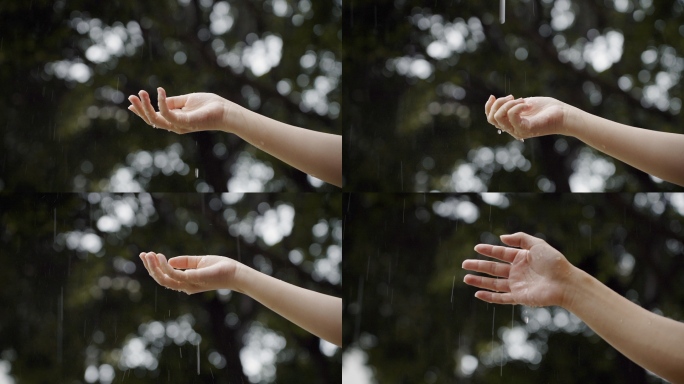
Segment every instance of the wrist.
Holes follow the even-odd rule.
[[[572,312],[576,302],[578,302],[579,298],[582,294],[582,290],[586,288],[591,282],[592,277],[582,270],[573,266],[563,283],[562,296],[559,305],[560,306]]]
[[[235,286],[233,290],[241,293],[249,295],[248,292],[250,288],[248,283],[252,280],[251,276],[255,271],[251,268],[239,262],[236,262],[236,265],[234,277]]]
[[[222,130],[227,133],[231,133],[240,136],[239,128],[247,126],[247,119],[246,112],[249,112],[245,108],[239,105],[228,100],[224,100],[224,110],[223,119]]]
[[[573,137],[578,137],[578,131],[582,128],[581,120],[583,120],[582,116],[585,112],[573,106],[563,103],[563,119],[562,126],[559,133],[560,134]]]

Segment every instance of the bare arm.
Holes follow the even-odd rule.
[[[588,113],[573,107],[570,107],[566,118],[567,132],[592,147],[647,173],[679,185],[684,186],[684,135],[638,128],[614,122]]]
[[[572,283],[567,302],[563,303],[563,307],[574,313],[607,342],[637,364],[673,383],[684,383],[684,324],[655,314],[626,299],[583,271],[576,269],[572,279]]]
[[[240,270],[238,277],[243,292],[277,313],[311,333],[336,345],[341,347],[342,339],[342,299],[301,288],[264,274],[244,265]]]
[[[151,125],[181,134],[207,130],[218,130],[235,134],[251,144],[290,165],[310,175],[337,186],[342,186],[342,139],[340,135],[329,134],[293,126],[262,116],[217,95],[208,93],[195,93],[167,98],[165,90],[161,86],[158,90],[159,113],[155,110],[146,91],[140,91],[139,96],[130,95],[129,100],[132,104],[129,109]]]
[[[491,96],[484,107],[490,124],[509,133],[516,138],[521,139],[552,134],[561,134],[575,137],[596,149],[645,172],[678,185],[684,186],[684,135],[637,128],[614,122],[591,114],[549,97],[535,97],[515,99],[511,96],[497,99]]]
[[[627,300],[586,273],[571,265],[564,256],[541,239],[522,233],[501,236],[502,241],[512,247],[505,247],[480,244],[474,248],[480,254],[500,260],[505,263],[479,260],[464,260],[463,269],[485,273],[500,279],[467,274],[464,279],[467,284],[484,289],[474,294],[481,300],[498,304],[520,304],[534,306],[562,306],[576,315],[606,341],[634,362],[664,378],[673,382],[684,382],[684,324],[652,313]]]
[[[270,309],[307,331],[340,347],[342,340],[342,299],[295,286],[257,271],[232,259],[220,256],[180,256],[172,258],[167,261],[164,255],[151,252],[139,254],[149,273],[160,285],[189,294],[220,289],[228,289],[248,295]]]

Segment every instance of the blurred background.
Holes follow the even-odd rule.
[[[680,283],[684,278],[684,194],[504,194],[486,193],[450,195],[418,194],[353,194],[342,203],[345,216],[344,250],[344,330],[343,383],[569,383],[588,382],[657,383],[663,382],[631,362],[592,332],[578,318],[559,307],[534,308],[488,304],[475,298],[476,289],[463,283],[462,260],[479,257],[472,249],[478,243],[500,244],[498,236],[520,230],[543,238],[567,257],[570,262],[594,276],[613,290],[651,311],[679,321],[684,321],[684,288]]]
[[[0,121],[1,126],[0,189],[16,191],[106,191],[125,192],[152,191],[195,192],[328,191],[337,189],[302,173],[227,133],[205,132],[181,136],[151,128],[129,110],[127,97],[143,89],[151,93],[156,106],[156,87],[164,86],[170,96],[194,92],[212,92],[276,120],[318,131],[339,134],[340,86],[341,1],[279,0],[233,1],[195,0],[168,0],[152,3],[124,0],[103,2],[31,1],[3,1],[0,5]]]
[[[654,130],[682,133],[682,87],[679,82],[684,65],[684,4],[680,1],[642,0],[507,0],[505,24],[499,22],[499,1],[354,0],[345,3],[342,22],[344,39],[344,158],[347,187],[355,191],[445,191],[468,192],[495,191],[525,192],[634,191],[679,191],[683,189],[657,179],[591,149],[576,139],[560,136],[541,137],[518,142],[508,135],[497,135],[497,130],[486,122],[483,107],[489,95],[550,96],[610,120]]]
[[[251,383],[291,382],[304,383],[340,382],[341,350],[303,330],[246,296],[226,290],[189,295],[163,288],[149,276],[138,256],[141,251],[156,251],[171,256],[213,254],[231,257],[264,273],[305,288],[341,297],[341,252],[342,230],[340,194],[153,194],[126,195],[92,194],[29,194],[0,197],[0,357],[0,383],[150,383]]]

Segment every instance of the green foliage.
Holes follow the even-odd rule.
[[[484,105],[490,94],[500,97],[511,93],[517,97],[550,96],[597,115],[623,123],[654,130],[683,133],[681,116],[682,24],[684,9],[680,2],[662,1],[651,2],[578,0],[559,1],[525,0],[507,1],[506,23],[499,23],[498,2],[453,0],[430,2],[406,0],[394,1],[357,1],[345,3],[343,22],[344,48],[344,157],[347,186],[351,191],[421,192],[426,191],[480,192],[487,191],[570,192],[572,174],[594,172],[599,182],[589,188],[595,191],[670,191],[682,189],[669,183],[655,182],[648,175],[592,149],[575,139],[558,136],[535,138],[517,142],[507,135],[498,135],[484,115]],[[620,60],[609,67],[592,65],[590,60],[607,56],[608,47],[599,45],[610,34],[623,37]],[[642,52],[652,52],[652,61],[642,61]],[[561,25],[564,17],[574,17],[571,25]],[[586,54],[590,44],[596,44],[598,52]],[[617,11],[618,4],[623,4],[627,9]]]
[[[115,381],[138,382],[249,382],[239,355],[249,347],[246,337],[258,328],[280,336],[285,343],[272,364],[265,364],[264,372],[275,369],[272,381],[281,382],[326,383],[339,381],[341,366],[339,350],[330,358],[319,349],[319,340],[248,297],[237,293],[209,292],[189,296],[160,287],[148,274],[138,256],[141,251],[161,252],[169,257],[186,254],[217,254],[239,259],[245,264],[293,284],[340,297],[340,283],[316,272],[316,263],[326,259],[329,253],[341,245],[341,196],[326,194],[304,195],[249,194],[237,199],[225,199],[218,195],[193,193],[152,195],[17,195],[0,198],[0,259],[4,262],[0,274],[0,358],[11,363],[11,375],[20,383],[83,382],[87,368],[108,364],[115,369]],[[259,221],[278,212],[278,207],[294,209],[291,232],[276,243],[267,242],[257,229]],[[146,350],[156,363],[145,362],[130,344],[136,338],[144,342]],[[172,328],[181,329],[184,323],[192,326],[192,332],[175,340]],[[322,222],[328,224],[324,236],[316,237],[311,228]],[[200,371],[197,375],[197,343],[194,334],[199,335]],[[107,218],[120,222],[120,227],[107,225]],[[288,224],[285,216],[278,216],[277,225]],[[301,261],[289,256],[292,251],[300,252]],[[154,338],[154,326],[163,331]],[[268,354],[269,346],[264,342],[263,351]],[[127,359],[139,362],[126,365]]]
[[[474,298],[475,289],[462,283],[466,272],[461,268],[462,260],[479,256],[472,249],[478,243],[500,244],[499,235],[522,231],[542,237],[564,254],[570,262],[594,276],[614,290],[648,309],[679,321],[684,320],[684,291],[678,283],[684,276],[684,230],[682,226],[684,211],[681,195],[631,194],[484,194],[446,195],[424,194],[352,194],[344,203],[345,221],[344,304],[344,344],[349,350],[360,349],[366,353],[377,382],[430,383],[519,383],[542,382],[565,383],[588,381],[639,383],[659,381],[621,355],[572,316],[565,322],[566,311],[559,308],[540,309],[490,305]],[[540,360],[510,357],[514,341],[505,335],[513,329],[525,331],[524,341],[531,346]],[[462,357],[470,354],[480,361],[471,376],[463,374]],[[500,353],[504,345],[507,351],[502,361]]]
[[[144,89],[151,93],[156,105],[156,86],[164,86],[170,95],[194,92],[212,92],[274,119],[311,129],[338,134],[339,90],[340,5],[334,2],[286,1],[284,12],[277,14],[272,1],[167,1],[147,4],[134,1],[92,2],[57,1],[3,2],[0,7],[0,80],[3,90],[0,103],[1,136],[0,187],[14,191],[130,191],[134,189],[153,191],[193,192],[226,191],[228,181],[241,172],[237,167],[242,163],[254,177],[254,164],[273,168],[273,176],[258,179],[258,191],[333,191],[334,186],[313,186],[304,174],[251,146],[233,135],[206,132],[180,136],[151,128],[127,109],[127,96]],[[265,73],[251,71],[244,53],[270,37],[282,39],[282,48],[279,63]],[[173,150],[187,166],[165,173],[159,163],[138,169],[131,165],[135,155],[143,151],[155,156],[175,143]],[[329,92],[315,100],[329,109],[317,112],[303,102],[303,94],[314,89],[318,77],[331,80]],[[111,182],[119,169],[130,169],[133,177],[129,183],[119,184]],[[305,69],[299,61],[307,52],[315,55],[315,63]],[[290,84],[290,90],[279,92],[276,86],[280,81]],[[260,64],[268,62],[263,54],[250,62]]]

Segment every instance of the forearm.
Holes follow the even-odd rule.
[[[674,383],[684,383],[684,324],[652,313],[624,298],[585,272],[577,269],[572,280],[571,288],[563,306],[581,319],[602,338],[634,362],[646,369]]]
[[[565,125],[567,129],[564,133],[571,135],[600,151],[641,170],[664,180],[684,186],[684,135],[637,128],[618,123],[588,113],[570,106]]]
[[[236,278],[241,291],[290,321],[311,333],[336,345],[341,347],[342,337],[342,299],[298,287],[267,275],[242,264]]]
[[[239,123],[234,125],[230,131],[256,147],[270,154],[284,162],[310,175],[337,186],[342,187],[342,139],[340,135],[329,134],[293,126],[260,115],[242,107],[236,106],[230,119]]]

